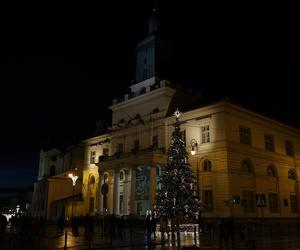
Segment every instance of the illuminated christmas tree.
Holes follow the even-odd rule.
[[[188,161],[188,154],[185,148],[185,144],[180,135],[180,123],[179,118],[181,114],[178,110],[173,114],[176,116],[175,129],[173,133],[170,146],[167,155],[167,164],[159,181],[161,189],[157,190],[156,203],[156,212],[158,218],[175,219],[173,218],[179,219],[180,222],[189,222],[199,216],[199,212],[200,204],[198,198],[196,181]]]

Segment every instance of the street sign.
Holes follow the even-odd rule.
[[[256,206],[259,207],[266,207],[266,198],[265,194],[257,194],[256,197]]]

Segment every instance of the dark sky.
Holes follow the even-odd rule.
[[[151,12],[153,0],[141,0],[104,3],[98,6],[87,5],[35,6],[26,6],[26,10],[14,11],[6,21],[2,36],[8,43],[4,48],[7,56],[1,56],[0,78],[1,86],[0,175],[0,187],[26,187],[31,185],[37,176],[38,158],[39,151],[48,140],[49,136],[53,139],[58,138],[65,143],[93,132],[96,119],[109,119],[110,112],[108,108],[113,98],[120,97],[127,92],[135,70],[135,59],[134,48],[147,32],[147,20]],[[174,69],[176,81],[186,87],[190,87],[208,96],[229,96],[245,105],[270,116],[300,126],[300,114],[296,87],[299,82],[299,46],[297,20],[292,6],[283,6],[219,5],[210,6],[187,2],[163,1],[159,8],[162,24],[167,35],[172,38],[175,64]]]

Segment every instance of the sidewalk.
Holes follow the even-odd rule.
[[[132,230],[126,229],[122,235],[117,233],[115,237],[111,237],[110,234],[103,234],[98,226],[96,227],[94,235],[89,242],[84,236],[84,227],[79,228],[79,236],[73,236],[70,227],[66,227],[64,232],[67,232],[67,249],[73,250],[96,249],[120,249],[124,250],[131,249],[150,249],[150,248],[147,244],[147,238],[145,232],[142,228],[136,228]],[[65,245],[65,233],[60,235],[56,235],[56,225],[47,225],[44,237],[40,237],[28,233],[27,235],[19,235],[15,233],[6,233],[0,237],[0,250],[45,250],[64,249]],[[296,234],[287,234],[287,232],[282,232],[282,235],[277,235],[277,237],[273,237],[270,232],[266,232],[264,240],[260,235],[253,239],[255,243],[256,249],[272,250],[293,249],[300,249],[300,237]],[[200,235],[196,234],[196,245],[204,250],[215,249],[220,249],[219,236],[217,231],[215,232],[208,232]],[[157,237],[151,240],[151,249],[158,250],[159,249],[178,249],[176,238],[172,239],[171,234],[168,242],[166,239],[164,246],[161,245],[160,233],[157,233]],[[181,247],[195,245],[195,237],[194,233],[188,233],[182,232],[180,237],[181,239]],[[237,236],[235,238],[235,249],[254,249],[252,248],[247,248],[247,240],[243,241]],[[225,244],[223,242],[223,249],[234,249],[231,241],[229,241],[229,247],[225,248]]]

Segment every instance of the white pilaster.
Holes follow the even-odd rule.
[[[113,206],[113,211],[115,215],[119,215],[120,198],[119,185],[120,187],[120,174],[119,170],[115,170],[114,175],[114,186],[113,195],[114,199]]]

